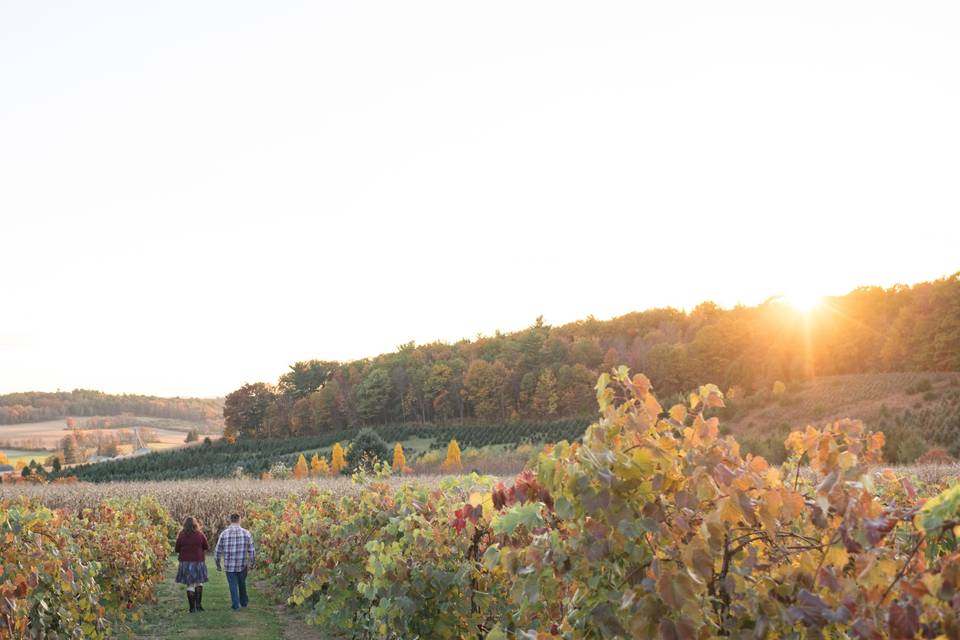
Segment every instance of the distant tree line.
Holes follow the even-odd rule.
[[[165,398],[137,395],[111,395],[98,391],[78,389],[68,392],[25,392],[0,395],[0,424],[12,424],[53,420],[70,416],[114,416],[124,414],[140,416],[200,421],[218,419],[222,411],[222,401],[217,399],[181,398]]]
[[[523,330],[449,344],[403,345],[395,352],[350,362],[312,360],[294,363],[275,385],[262,382],[247,384],[227,396],[223,410],[228,436],[287,437],[375,425],[417,422],[549,420],[590,415],[595,411],[594,387],[598,373],[622,364],[648,375],[662,398],[709,380],[735,395],[769,388],[775,380],[787,382],[819,375],[926,370],[960,371],[960,272],[950,277],[911,286],[859,288],[844,296],[827,298],[821,307],[806,315],[775,298],[756,306],[724,309],[708,301],[687,312],[667,308],[636,312],[602,322],[592,317],[554,328],[540,320]]]

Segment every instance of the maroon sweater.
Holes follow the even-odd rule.
[[[175,546],[175,550],[179,555],[179,561],[201,561],[205,560],[205,556],[204,552],[209,548],[207,539],[203,533],[199,532],[187,533],[181,532],[178,536]]]

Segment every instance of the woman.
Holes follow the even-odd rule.
[[[205,553],[209,548],[207,538],[203,533],[199,521],[193,517],[187,517],[184,522],[182,530],[176,539],[175,550],[179,555],[179,567],[175,582],[186,585],[189,612],[202,611],[202,583],[209,581],[205,561]]]

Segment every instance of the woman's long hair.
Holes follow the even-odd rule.
[[[190,534],[196,532],[202,533],[202,529],[201,524],[199,520],[191,516],[185,519],[181,533],[184,534]]]

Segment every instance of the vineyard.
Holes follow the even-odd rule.
[[[200,478],[221,478],[234,476],[238,468],[245,474],[257,477],[279,461],[291,467],[301,452],[309,458],[314,453],[327,454],[335,442],[347,443],[358,434],[356,430],[345,430],[320,435],[277,440],[241,439],[234,443],[223,441],[149,455],[133,459],[125,459],[75,467],[68,472],[81,480],[93,482],[165,480]],[[525,443],[543,443],[574,440],[580,438],[588,423],[582,420],[565,420],[556,422],[455,426],[398,426],[377,428],[377,433],[387,442],[416,441],[427,451],[438,451],[446,448],[450,440],[456,439],[461,446],[474,448]]]
[[[0,638],[113,638],[140,615],[131,609],[151,600],[154,584],[162,578],[174,527],[165,510],[154,499],[110,500],[82,510],[55,510],[25,499],[0,501]]]
[[[508,483],[478,474],[410,482],[362,471],[354,479],[311,482],[184,483],[18,486],[1,490],[34,491],[33,497],[5,498],[1,534],[5,535],[2,593],[18,598],[16,607],[0,608],[6,637],[55,637],[44,630],[86,624],[91,637],[105,637],[124,620],[124,609],[146,601],[164,552],[160,541],[171,532],[168,513],[198,515],[212,526],[240,501],[258,544],[264,573],[291,606],[331,638],[394,640],[417,638],[545,639],[630,638],[960,638],[960,485],[956,467],[894,471],[881,465],[885,436],[847,418],[789,434],[784,445],[789,455],[779,467],[741,450],[733,436],[722,436],[715,412],[725,404],[721,392],[710,384],[670,408],[659,405],[645,377],[620,368],[597,383],[600,417],[581,438],[544,447],[535,464]],[[116,490],[158,495],[119,503]],[[67,596],[58,577],[67,573],[80,583]],[[121,554],[113,536],[146,553]],[[54,544],[67,544],[63,555],[54,554]]]
[[[597,387],[602,416],[578,444],[559,444],[542,454],[535,473],[525,471],[510,488],[470,477],[435,489],[408,486],[394,491],[373,484],[361,494],[340,499],[320,492],[298,500],[277,501],[256,515],[257,533],[270,554],[271,576],[290,596],[291,604],[309,609],[309,619],[339,637],[368,638],[448,637],[547,638],[859,637],[866,638],[960,637],[960,553],[960,488],[955,477],[926,484],[877,468],[885,438],[850,419],[792,434],[786,443],[791,458],[778,469],[760,458],[741,455],[736,440],[720,437],[717,418],[704,419],[704,409],[723,405],[719,391],[711,386],[665,412],[649,390],[647,379],[620,370],[613,381],[604,376]]]

